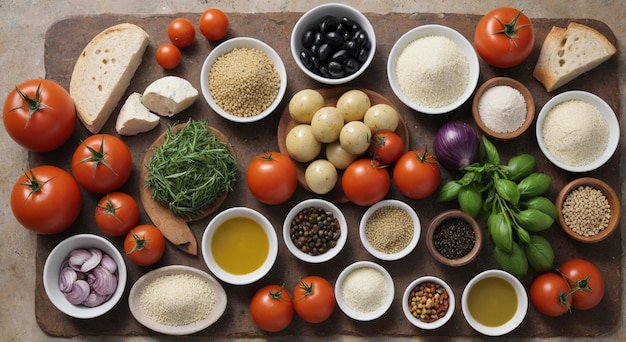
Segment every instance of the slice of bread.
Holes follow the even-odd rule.
[[[159,116],[150,112],[142,103],[142,95],[138,93],[133,93],[127,98],[118,115],[115,128],[118,134],[128,136],[135,135],[152,130],[159,124],[160,118]]]
[[[129,23],[122,23],[106,29],[93,38],[84,49],[77,60],[70,81],[70,94],[75,103],[78,116],[88,130],[94,134],[100,131],[121,99],[128,87],[132,78],[140,64],[149,41],[149,35],[140,27]]]
[[[544,85],[545,89],[549,92],[569,82],[584,73],[595,68],[616,53],[616,47],[603,35],[594,29],[582,24],[571,22],[566,29],[557,27],[553,27],[544,40],[537,63],[533,72],[533,76]]]
[[[162,116],[172,116],[179,113],[193,104],[198,96],[198,92],[189,81],[177,76],[165,76],[154,81],[146,88],[143,94],[143,104],[151,111]]]

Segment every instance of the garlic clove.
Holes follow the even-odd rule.
[[[90,293],[90,289],[89,285],[86,281],[82,280],[78,280],[73,283],[71,291],[65,294],[65,295],[69,302],[75,305],[80,304],[86,300]]]
[[[59,282],[58,280],[59,288],[60,290],[65,293],[71,292],[73,284],[77,279],[77,272],[73,269],[68,266],[63,268],[59,276]]]

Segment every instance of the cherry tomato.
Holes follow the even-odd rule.
[[[311,323],[319,323],[324,321],[330,317],[335,308],[335,296],[333,286],[325,279],[319,276],[307,276],[300,281],[295,287],[293,293],[293,303],[296,313],[305,321]]]
[[[258,155],[253,158],[247,170],[246,177],[248,187],[255,198],[263,203],[272,205],[284,203],[292,196],[296,189],[298,184],[296,164],[286,155],[278,152],[267,152]]]
[[[366,158],[361,158],[351,163],[344,171],[342,178],[342,189],[348,199],[355,204],[363,206],[369,206],[383,199],[389,191],[390,185],[390,179],[389,172],[378,161]]]
[[[225,13],[220,10],[215,8],[212,8],[207,10],[201,15],[199,23],[199,28],[203,36],[210,40],[220,40],[224,38],[228,32],[229,28],[229,20]]]
[[[283,330],[288,327],[292,320],[294,315],[294,309],[291,296],[287,290],[282,285],[267,285],[258,290],[253,297],[250,303],[250,313],[255,324],[263,330],[270,332],[277,332]]]
[[[166,43],[159,46],[156,52],[156,59],[159,65],[165,69],[172,69],[176,68],[179,64],[181,59],[181,53],[179,49],[174,45],[170,43]]]
[[[503,7],[494,9],[482,17],[477,24],[474,36],[474,45],[479,55],[490,65],[500,68],[508,68],[521,64],[531,53],[534,45],[535,37],[534,29],[530,19],[520,11],[513,8]]]
[[[190,46],[194,42],[196,33],[195,28],[192,22],[187,19],[183,18],[176,18],[169,24],[167,32],[169,38],[174,45],[178,47],[185,47]]]
[[[605,290],[605,283],[601,273],[597,267],[592,263],[586,260],[576,258],[567,261],[559,268],[559,272],[567,279],[572,289],[572,307],[576,309],[587,310],[597,306],[603,298]]]
[[[82,197],[80,188],[72,176],[66,171],[55,166],[43,165],[31,169],[19,178],[14,185],[11,194],[11,208],[14,215],[20,224],[26,228],[40,234],[54,234],[62,232],[72,225],[80,213]]]
[[[72,158],[72,172],[76,180],[87,190],[92,192],[104,194],[115,190],[121,187],[128,179],[131,173],[132,167],[132,158],[130,150],[124,142],[115,136],[107,134],[97,134],[87,138],[83,142],[75,151]]]
[[[3,122],[9,136],[17,143],[28,150],[36,152],[47,152],[57,149],[67,141],[73,133],[76,123],[76,112],[74,102],[67,91],[55,81],[34,79],[22,83],[9,93],[5,101],[3,109]]]
[[[149,266],[155,264],[163,256],[165,248],[165,239],[160,230],[156,227],[152,225],[138,225],[130,230],[126,236],[124,242],[124,250],[129,259],[134,263],[141,266]]]
[[[125,236],[131,229],[137,225],[140,217],[140,209],[136,200],[131,196],[122,192],[114,192],[106,195],[98,202],[95,211],[95,219],[97,224],[100,229],[109,235],[114,236]]]
[[[440,183],[440,170],[436,160],[429,152],[422,150],[413,150],[405,153],[395,164],[393,172],[393,178],[397,188],[404,195],[410,198],[417,199],[423,199],[433,194],[436,190]]]
[[[551,272],[547,272],[539,275],[532,283],[530,289],[530,299],[535,308],[542,314],[550,316],[559,316],[569,311],[572,301],[571,295],[569,297],[570,288],[566,280],[560,275]]]
[[[394,163],[404,154],[404,142],[400,136],[393,132],[387,131],[380,131],[375,133],[372,139],[369,150],[370,156],[386,166]]]

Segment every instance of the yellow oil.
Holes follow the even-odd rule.
[[[211,244],[212,255],[217,265],[227,272],[236,275],[242,275],[250,273],[262,266],[269,253],[269,240],[262,226],[257,222],[249,218],[243,217],[238,217],[227,220],[217,227],[214,233]]]
[[[468,294],[468,309],[474,319],[478,322],[489,327],[495,327],[503,325],[513,317],[517,309],[518,304],[517,295],[514,288],[510,283],[503,279],[498,277],[487,277],[476,282]]]

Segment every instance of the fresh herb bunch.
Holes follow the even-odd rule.
[[[237,168],[236,160],[229,150],[227,144],[219,140],[212,132],[205,121],[198,121],[190,120],[177,132],[172,125],[168,127],[163,144],[155,149],[155,153],[146,165],[149,175],[146,181],[146,185],[152,188],[152,198],[156,201],[166,204],[175,213],[186,218],[195,218],[213,202],[226,191],[231,191],[236,178]]]
[[[543,173],[534,172],[535,158],[528,154],[522,154],[512,157],[506,165],[502,164],[497,148],[483,135],[481,139],[485,152],[483,164],[475,163],[462,169],[463,176],[459,179],[447,182],[440,190],[437,201],[442,202],[457,200],[461,210],[487,224],[488,231],[495,245],[494,256],[501,268],[519,277],[526,276],[529,265],[538,271],[548,271],[553,267],[554,253],[549,241],[537,233],[545,230],[551,227],[558,215],[556,205],[543,195],[548,189],[551,183],[551,178]]]

